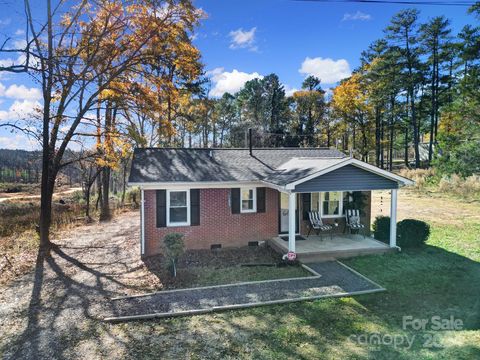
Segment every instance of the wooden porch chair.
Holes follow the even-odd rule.
[[[307,236],[309,236],[311,231],[314,230],[316,231],[318,236],[322,232],[330,231],[332,230],[332,226],[323,223],[319,214],[318,211],[310,211],[308,212],[310,224],[309,230]],[[332,233],[330,232],[330,236],[332,237]]]
[[[363,230],[362,234],[365,239],[365,225],[360,222],[360,213],[358,209],[348,209],[346,212],[346,226],[350,231],[351,235],[353,230],[354,231],[358,231],[360,233],[361,230]]]

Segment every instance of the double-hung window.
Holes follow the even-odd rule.
[[[256,188],[242,188],[241,191],[241,212],[243,213],[256,212]]]
[[[319,212],[322,217],[340,217],[344,215],[343,209],[344,201],[344,196],[348,193],[340,192],[323,192],[319,193],[311,193],[311,209]]]
[[[186,226],[190,225],[190,191],[186,190],[167,190],[167,226]]]
[[[342,198],[342,192],[322,192],[322,216],[328,217],[329,216],[342,216],[342,207],[343,203]]]

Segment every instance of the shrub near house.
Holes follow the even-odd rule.
[[[401,247],[418,247],[422,245],[427,241],[430,234],[430,225],[420,220],[412,219],[405,219],[397,223],[397,244]],[[385,216],[378,216],[375,220],[373,224],[374,235],[375,239],[388,243],[389,239],[390,225],[390,218]]]

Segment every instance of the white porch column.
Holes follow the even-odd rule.
[[[295,219],[296,207],[296,193],[292,192],[290,193],[289,194],[289,199],[288,206],[289,210],[288,235],[288,244],[289,252],[295,252],[295,231],[296,223]]]
[[[391,192],[391,199],[390,220],[390,247],[392,248],[396,247],[396,240],[397,226],[396,228],[397,220],[397,189],[392,189]]]
[[[140,211],[141,229],[141,255],[143,256],[145,252],[145,210],[144,189],[142,188],[140,189],[141,193],[141,207]]]

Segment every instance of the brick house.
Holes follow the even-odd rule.
[[[162,252],[162,239],[168,232],[184,233],[187,249],[206,249],[222,247],[239,247],[266,241],[280,252],[304,252],[301,248],[310,244],[321,251],[327,245],[312,228],[309,212],[316,212],[325,224],[332,224],[329,230],[331,246],[352,240],[353,248],[359,249],[361,241],[373,241],[364,237],[353,240],[347,237],[346,210],[359,207],[360,222],[366,224],[365,231],[368,235],[370,226],[371,190],[390,190],[392,202],[391,211],[392,224],[395,224],[397,188],[411,183],[410,180],[349,157],[334,149],[303,148],[241,149],[135,148],[129,180],[129,186],[138,186],[141,191],[141,256],[149,256]],[[396,226],[391,226],[390,248],[396,248],[395,237]],[[377,247],[381,245],[365,243],[364,247]]]

